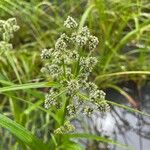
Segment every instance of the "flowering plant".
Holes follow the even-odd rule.
[[[17,31],[19,29],[19,25],[18,27],[17,22],[15,18],[10,18],[7,20],[0,20],[0,40],[1,38],[0,43],[0,50],[1,50],[3,51],[12,49],[12,45],[13,44],[9,43],[10,41],[14,36],[14,34],[13,33]]]
[[[59,109],[64,109],[64,116],[62,120],[61,125],[69,126],[68,132],[69,130],[74,128],[67,122],[65,124],[65,119],[70,119],[76,117],[77,114],[82,112],[84,114],[90,116],[94,110],[104,111],[109,110],[109,106],[105,99],[105,94],[101,89],[100,91],[95,83],[89,81],[89,76],[98,61],[97,58],[92,56],[94,50],[99,43],[98,38],[92,35],[91,34],[87,26],[83,27],[81,31],[77,31],[78,24],[73,18],[69,16],[65,22],[64,20],[64,26],[69,30],[69,34],[64,33],[60,35],[55,44],[54,48],[47,49],[43,49],[41,54],[41,58],[46,62],[44,67],[40,70],[44,73],[51,76],[54,81],[59,83],[62,85],[58,88],[51,88],[48,93],[45,97],[45,108],[55,107]],[[64,133],[64,126],[58,129],[55,133]],[[62,93],[65,95],[65,102],[60,100]],[[82,94],[87,95],[88,99],[84,99]],[[88,49],[89,53],[88,55],[83,51]]]

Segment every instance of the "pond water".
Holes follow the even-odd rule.
[[[121,143],[128,145],[133,149],[136,150],[150,150],[150,117],[148,117],[141,115],[131,113],[126,110],[115,107],[114,107],[112,111],[106,118],[106,125],[108,121],[109,123],[109,125],[104,126],[104,130],[106,127],[111,130],[110,135],[110,137],[120,142]],[[136,101],[140,103],[140,107],[141,111],[145,112],[150,114],[150,86],[146,85],[139,90],[138,90],[134,87],[132,85],[128,85],[130,86],[125,88],[132,96]],[[126,99],[119,94],[114,93],[116,92],[110,92],[110,93],[108,96],[109,99],[120,102],[123,100],[125,100]],[[124,101],[121,103],[128,106],[128,103]],[[116,147],[112,148],[110,149],[113,149],[120,150],[121,149]]]
[[[111,112],[106,114],[100,114],[98,111],[96,114],[92,115],[92,118],[87,118],[83,121],[86,122],[87,127],[84,126],[84,130],[86,129],[91,133],[102,136],[109,137],[109,138],[119,142],[120,143],[127,145],[134,150],[150,150],[150,117],[148,117],[141,115],[132,113],[124,109],[116,107],[112,107]],[[140,107],[141,111],[148,113],[150,113],[150,86],[146,85],[139,90],[138,90],[130,84],[129,86],[124,87],[124,88],[136,101],[140,103]],[[111,145],[103,144],[99,144],[99,142],[83,141],[82,141],[87,148],[87,150],[121,150],[122,148]],[[123,104],[127,106],[130,106],[127,100],[121,95],[115,91],[113,90],[109,90],[109,89],[106,91],[107,95],[107,99],[114,101],[118,103]]]

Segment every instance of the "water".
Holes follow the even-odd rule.
[[[110,120],[112,120],[113,124],[112,122],[111,132],[114,132],[109,136],[111,137],[119,142],[130,146],[132,149],[137,150],[149,150],[150,148],[150,117],[148,117],[136,114],[130,113],[127,111],[123,109],[120,109],[116,107],[114,107],[111,114],[108,116]],[[140,103],[141,112],[142,111],[148,113],[150,113],[150,87],[149,85],[145,85],[145,86],[138,90],[137,89],[133,84],[128,84],[130,85],[125,85],[127,86],[126,90],[128,90],[128,91],[136,101]],[[111,92],[108,97],[113,100],[119,101],[125,99],[119,94],[117,94],[113,92]],[[121,104],[128,105],[128,103],[126,102],[124,102]],[[113,149],[120,150],[120,148],[111,148]]]
[[[109,137],[109,138],[119,142],[120,143],[127,145],[134,150],[150,150],[150,117],[147,117],[142,115],[131,113],[124,109],[116,107],[112,107],[111,112],[106,114],[107,115],[100,114],[98,111],[96,114],[92,115],[92,118],[88,118],[84,120],[84,122],[86,124],[86,128],[84,124],[84,130],[90,131],[90,133],[102,136]],[[142,111],[150,114],[150,86],[146,85],[139,90],[132,84],[131,83],[128,85],[124,85],[124,89],[130,93],[130,94],[140,105],[141,112]],[[86,146],[88,150],[121,150],[122,148],[114,146],[115,145],[100,144],[97,142],[82,141]],[[117,102],[124,105],[130,106],[127,100],[121,95],[115,91],[113,90],[107,90],[107,99]]]

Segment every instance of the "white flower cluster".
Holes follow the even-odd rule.
[[[45,66],[41,70],[45,73],[49,75],[57,82],[61,83],[61,87],[59,87],[59,92],[61,88],[66,90],[66,95],[69,99],[67,107],[67,114],[71,116],[75,116],[78,111],[79,110],[88,116],[92,114],[93,110],[96,109],[103,111],[109,110],[109,106],[105,99],[105,93],[98,89],[97,85],[93,83],[88,81],[89,76],[98,61],[96,57],[91,56],[93,51],[98,44],[98,38],[92,35],[87,27],[83,27],[81,31],[77,32],[73,31],[70,35],[66,35],[65,33],[61,34],[55,44],[55,47],[50,49],[44,49],[41,54],[41,58],[47,62]],[[62,106],[61,101],[58,102],[56,95],[58,94],[58,90],[53,90],[45,96],[45,108],[48,108],[52,106]],[[77,24],[76,22],[70,15],[64,23],[65,28],[77,29]],[[89,100],[83,100],[80,96],[80,94],[86,94],[89,98]],[[88,55],[82,52],[82,49],[87,49],[91,51]],[[90,106],[94,104],[94,108]]]
[[[76,28],[78,25],[76,21],[74,20],[75,19],[69,16],[68,17],[66,20],[65,22],[64,20],[64,26],[67,28]]]
[[[75,129],[75,127],[69,122],[71,121],[66,121],[63,126],[62,126],[58,128],[53,132],[56,134],[62,134],[74,131]]]
[[[5,51],[3,50],[8,50],[12,49],[12,45],[9,43],[10,39],[12,39],[14,36],[14,32],[15,32],[19,29],[19,25],[18,27],[17,22],[15,18],[11,18],[5,21],[6,20],[0,20],[0,33],[1,37],[0,38],[1,38],[0,45],[0,50]]]
[[[46,64],[45,67],[44,66],[41,70],[41,72],[52,76],[52,78],[55,78],[53,79],[57,78],[62,75],[63,72],[61,68],[56,64],[51,64],[53,65]]]
[[[49,90],[49,93],[45,95],[46,100],[45,103],[45,108],[47,108],[47,109],[51,106],[53,106],[57,108],[61,107],[60,106],[60,102],[59,104],[58,102],[55,98],[57,94],[58,96],[59,92],[58,89],[52,88]]]
[[[82,57],[80,63],[82,71],[86,73],[87,72],[92,72],[93,67],[97,64],[98,60],[97,62],[97,58],[93,57]]]
[[[82,28],[80,32],[76,33],[77,32],[72,33],[72,38],[71,38],[77,45],[82,46],[88,47],[89,50],[91,50],[95,49],[99,42],[97,37],[94,36],[90,34],[90,32],[87,26],[86,26]]]

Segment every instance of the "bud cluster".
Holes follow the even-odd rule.
[[[65,22],[64,21],[64,26],[72,32],[68,35],[65,33],[61,34],[55,44],[54,48],[48,49],[44,49],[41,54],[41,58],[46,62],[47,62],[45,66],[40,70],[45,73],[51,76],[56,82],[61,83],[61,88],[59,87],[60,92],[60,88],[66,89],[66,97],[70,98],[66,108],[68,116],[75,116],[79,111],[86,115],[90,116],[93,112],[95,110],[105,111],[109,110],[109,106],[105,99],[105,93],[98,89],[97,85],[92,82],[89,82],[89,76],[94,68],[98,61],[96,57],[91,56],[93,51],[98,44],[98,38],[92,35],[87,27],[83,27],[79,32],[75,31],[78,25],[76,21],[71,17],[69,16]],[[48,108],[52,106],[62,106],[60,99],[59,98],[59,102],[56,97],[54,100],[53,96],[57,95],[58,91],[52,90],[45,98],[45,108]],[[80,94],[86,94],[89,100],[85,100],[81,98]],[[90,50],[90,53],[88,55],[81,52],[84,49]],[[58,133],[62,131],[62,129],[59,129]],[[92,104],[95,107],[91,107]]]
[[[74,131],[75,129],[75,127],[69,122],[71,121],[66,121],[63,126],[62,126],[58,128],[53,132],[56,134],[62,134]]]
[[[59,93],[59,90],[55,88],[51,88],[49,91],[49,93],[45,95],[45,108],[47,108],[47,109],[51,106],[52,107],[53,106],[57,108],[61,107],[60,106],[60,102],[59,104],[56,98],[56,97]]]
[[[12,49],[12,45],[9,43],[10,41],[14,36],[14,32],[15,32],[19,29],[19,25],[18,27],[17,22],[15,18],[11,18],[5,21],[6,20],[0,20],[0,36],[1,34],[0,40],[1,38],[0,45],[0,50],[3,50],[1,51]]]

